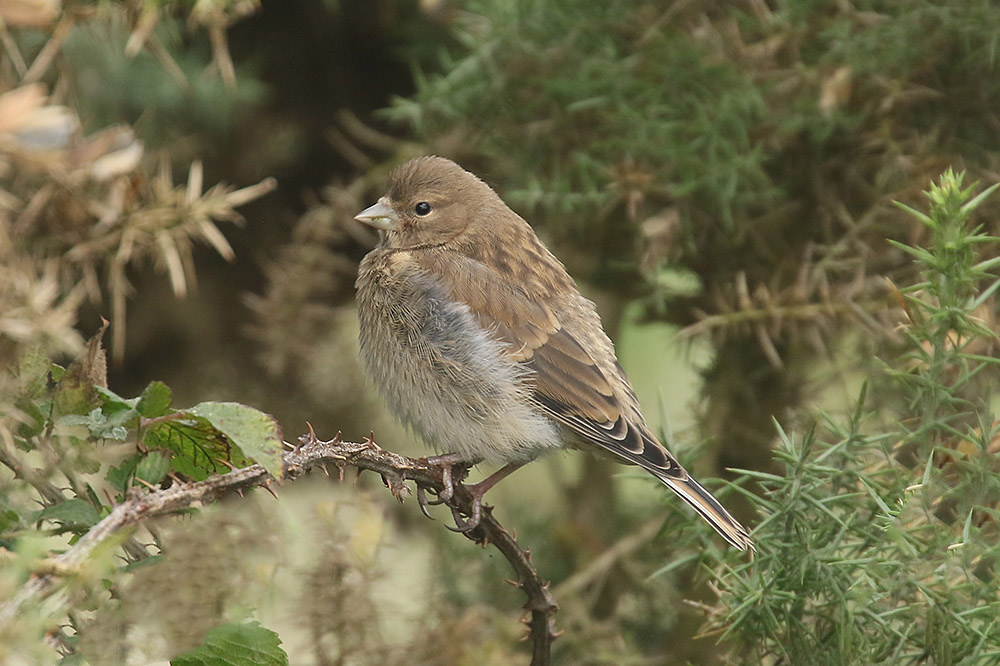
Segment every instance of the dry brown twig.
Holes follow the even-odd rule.
[[[0,606],[0,624],[11,622],[25,604],[49,595],[56,590],[58,578],[72,577],[98,547],[123,530],[150,519],[216,500],[224,495],[257,486],[270,490],[274,480],[261,466],[255,464],[197,482],[174,485],[167,489],[153,492],[137,487],[131,489],[125,501],[115,506],[110,514],[94,526],[75,544],[57,557],[49,559],[11,599]],[[320,441],[310,427],[309,433],[300,437],[299,444],[284,454],[284,479],[290,481],[302,476],[311,468],[332,463],[342,470],[348,466],[381,474],[387,487],[400,503],[411,494],[406,482],[411,481],[434,493],[440,493],[446,486],[442,466],[423,459],[409,458],[381,448],[370,437],[362,442],[341,442],[339,433],[333,440]],[[512,583],[526,593],[525,618],[532,647],[532,666],[550,665],[551,646],[556,636],[554,615],[558,608],[546,582],[542,580],[532,562],[530,551],[521,547],[513,536],[494,518],[490,507],[484,506],[479,526],[464,535],[479,544],[492,545],[510,562],[516,576]],[[472,510],[472,496],[462,484],[456,483],[448,506],[469,516]]]

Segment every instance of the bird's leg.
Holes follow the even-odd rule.
[[[509,463],[478,483],[464,486],[472,497],[471,510],[466,520],[462,518],[463,512],[453,505],[449,505],[457,526],[453,528],[446,526],[450,530],[462,533],[468,532],[478,527],[482,513],[482,499],[486,492],[499,482],[524,465],[528,461]]]

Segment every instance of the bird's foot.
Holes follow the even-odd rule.
[[[485,481],[475,484],[463,486],[471,496],[471,501],[468,508],[459,508],[454,502],[447,504],[455,522],[455,527],[444,525],[447,529],[459,533],[467,533],[478,527],[481,521],[483,510],[482,499],[489,487],[483,488]]]
[[[452,453],[442,455],[425,457],[419,460],[429,467],[439,467],[442,475],[442,488],[438,490],[426,488],[417,483],[417,500],[423,514],[433,520],[427,507],[434,505],[438,505],[446,503],[454,497],[455,485],[465,478],[470,468],[480,460],[466,460],[458,454]],[[428,499],[427,494],[428,490],[436,495],[435,499]]]
[[[483,506],[482,501],[484,494],[500,481],[525,464],[525,462],[514,462],[504,466],[479,483],[462,486],[472,498],[467,508],[459,507],[455,501],[448,503],[456,524],[454,528],[446,526],[449,530],[461,533],[467,533],[478,527],[483,515]]]
[[[423,463],[429,466],[440,467],[442,476],[442,486],[440,490],[430,488],[417,484],[417,500],[423,514],[432,519],[428,506],[443,504],[448,506],[455,521],[455,527],[446,526],[450,530],[461,533],[467,533],[479,527],[484,512],[482,499],[486,492],[501,480],[522,466],[524,462],[509,463],[478,483],[466,485],[462,483],[472,465],[477,464],[479,460],[470,461],[462,458],[459,454],[447,454],[420,459]],[[465,490],[459,497],[456,493],[458,486]],[[437,496],[433,499],[428,499],[428,492]]]

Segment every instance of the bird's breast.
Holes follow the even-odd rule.
[[[361,359],[369,375],[396,416],[440,449],[498,461],[521,460],[533,457],[539,449],[559,445],[558,428],[531,405],[531,373],[526,366],[513,360],[505,345],[481,325],[467,304],[455,299],[443,280],[421,269],[405,251],[374,250],[363,260],[357,279]]]

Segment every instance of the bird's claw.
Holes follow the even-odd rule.
[[[445,527],[451,531],[464,534],[470,532],[480,525],[482,514],[482,506],[480,497],[473,495],[471,514],[466,518],[463,517],[463,512],[454,506],[449,506],[456,525],[454,528],[445,524]]]
[[[490,486],[484,487],[480,493],[473,489],[480,485],[467,486],[472,496],[471,510],[467,513],[457,508],[453,502],[456,497],[456,485],[460,485],[471,466],[479,461],[470,461],[461,459],[455,453],[424,458],[426,465],[439,467],[441,471],[441,490],[417,484],[417,499],[422,513],[433,520],[429,511],[429,507],[443,504],[447,504],[455,521],[455,527],[445,525],[449,530],[461,533],[469,533],[480,525],[482,514],[481,494]],[[433,499],[428,498],[428,493],[435,495]],[[454,471],[457,466],[458,472]]]
[[[416,484],[418,504],[422,513],[429,519],[434,520],[429,511],[428,505],[441,503],[436,501],[432,502],[427,499],[425,488],[421,484]]]

